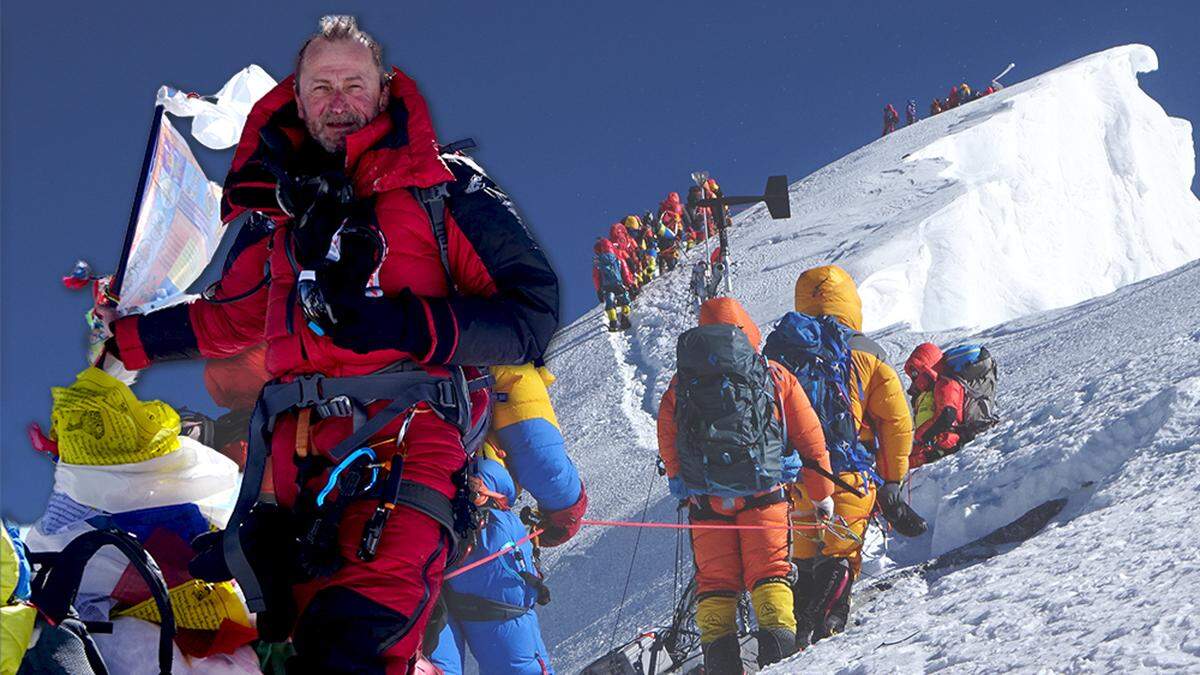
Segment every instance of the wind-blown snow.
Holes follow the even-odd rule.
[[[734,293],[765,330],[791,307],[794,278],[809,266],[837,261],[860,281],[868,326],[898,364],[919,340],[947,342],[977,330],[1002,363],[1000,401],[1006,421],[960,454],[917,472],[913,480],[912,504],[930,520],[930,532],[915,541],[871,537],[869,575],[917,563],[990,532],[1051,498],[1070,499],[1046,531],[1006,553],[936,578],[906,577],[888,592],[858,595],[852,629],[783,665],[779,672],[938,670],[1200,668],[1200,626],[1192,599],[1200,596],[1200,553],[1185,542],[1198,525],[1197,470],[1200,463],[1200,263],[1167,272],[1200,257],[1200,203],[1189,190],[1195,163],[1188,122],[1171,118],[1137,87],[1136,74],[1154,70],[1157,58],[1149,47],[1132,45],[1093,55],[881,139],[791,186],[792,219],[772,222],[759,207],[738,216],[731,234]],[[675,338],[694,323],[685,270],[656,281],[635,303],[634,330],[620,336],[602,332],[599,311],[590,312],[556,336],[548,363],[561,379],[551,390],[562,427],[591,497],[590,518],[675,522],[675,507],[655,469],[654,413],[673,369]],[[670,531],[585,527],[569,545],[544,551],[554,602],[540,611],[555,668],[569,673],[666,617],[671,608],[676,544],[688,542]],[[757,186],[725,186],[729,192],[745,193]]]

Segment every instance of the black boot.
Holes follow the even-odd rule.
[[[608,324],[608,332],[619,332],[619,327],[616,319],[611,319]]]
[[[705,675],[742,675],[744,671],[741,659],[740,646],[737,634],[725,636],[709,643],[702,645]]]
[[[831,558],[819,561],[812,575],[812,589],[802,609],[797,611],[797,649],[803,650],[816,640],[826,636],[824,622],[832,606],[848,588],[850,576],[849,561],[841,558]]]
[[[823,622],[819,622],[813,634],[813,642],[843,632],[847,623],[850,610],[851,592],[853,581],[852,575],[848,574],[841,593],[834,599],[831,607]]]
[[[797,622],[797,645],[802,649],[811,643],[811,638],[816,622],[807,622],[806,608],[810,603],[815,592],[812,566],[813,560],[797,560],[793,562],[797,573],[796,579],[792,586],[794,605],[794,615]]]
[[[758,649],[757,662],[760,668],[780,661],[796,652],[796,634],[785,628],[769,628],[757,630],[756,637]]]
[[[623,330],[628,330],[631,326],[630,318],[628,314],[623,313],[619,315],[620,329]]]

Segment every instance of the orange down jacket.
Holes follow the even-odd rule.
[[[769,362],[787,428],[788,440],[805,461],[818,464],[825,472],[830,472],[830,463],[820,422],[803,389],[793,375],[776,362]],[[734,298],[718,297],[706,301],[700,308],[699,325],[725,324],[738,326],[745,334],[757,351],[761,342],[761,332],[745,310]],[[676,382],[674,377],[660,403],[657,425],[659,450],[669,478],[679,475],[680,466],[676,441],[678,429],[675,422]],[[802,480],[813,500],[819,500],[832,494],[833,484],[828,478],[806,467],[802,473]],[[714,505],[722,500],[712,497]]]

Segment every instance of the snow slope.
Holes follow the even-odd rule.
[[[802,269],[834,260],[860,280],[869,328],[898,363],[917,342],[930,338],[943,343],[979,329],[1002,363],[1001,403],[1008,421],[960,455],[921,471],[914,480],[913,503],[930,521],[930,532],[919,540],[895,541],[865,570],[873,575],[928,559],[998,528],[1050,498],[1070,498],[1051,528],[1015,550],[931,581],[920,575],[903,577],[891,592],[862,595],[861,626],[812,650],[786,669],[834,670],[853,660],[868,670],[1055,668],[1151,667],[1182,663],[1200,669],[1200,633],[1188,614],[1200,567],[1179,536],[1196,524],[1194,474],[1200,359],[1196,264],[1162,274],[1200,256],[1200,203],[1188,189],[1195,166],[1188,123],[1170,118],[1137,87],[1136,74],[1154,69],[1156,57],[1148,47],[1133,45],[1098,53],[883,138],[791,186],[793,218],[772,222],[759,207],[739,215],[731,232],[734,292],[765,330],[792,306],[792,284]],[[636,302],[633,331],[615,336],[601,331],[598,309],[560,331],[548,361],[561,380],[551,390],[569,447],[588,486],[591,518],[674,522],[677,514],[656,469],[654,414],[673,367],[675,338],[694,323],[684,271],[657,280]],[[541,611],[545,636],[559,672],[574,672],[612,646],[665,619],[673,600],[676,546],[688,542],[671,531],[588,527],[570,545],[544,552],[555,601]],[[892,648],[875,646],[906,637],[920,624],[929,630]]]
[[[891,540],[888,556],[897,566],[924,560],[994,530],[1049,499],[1068,498],[1067,506],[1044,531],[1001,555],[940,576],[904,575],[887,591],[870,593],[873,578],[862,578],[851,630],[776,668],[774,672],[951,672],[1067,671],[1200,670],[1200,548],[1190,541],[1200,521],[1200,318],[1200,261],[1078,306],[1007,323],[981,335],[1002,365],[1004,424],[957,455],[915,472],[911,503],[930,520],[931,532],[918,540]]]

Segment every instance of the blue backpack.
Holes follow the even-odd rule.
[[[821,423],[834,473],[856,472],[877,483],[883,483],[873,469],[873,456],[859,439],[859,430],[851,407],[850,386],[858,387],[860,401],[865,398],[861,381],[854,373],[849,342],[857,333],[828,316],[815,317],[797,312],[788,312],[768,337],[763,350],[764,356],[781,364],[794,374],[804,389]]]
[[[595,255],[594,263],[599,271],[601,289],[608,290],[624,290],[624,281],[621,274],[621,267],[620,262],[615,254],[610,252],[599,253]]]

